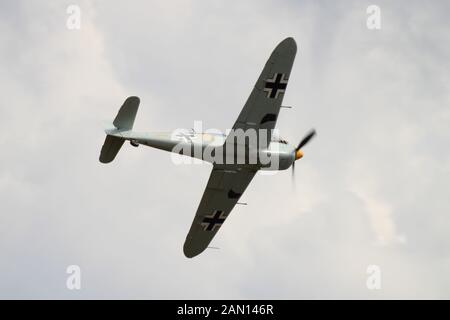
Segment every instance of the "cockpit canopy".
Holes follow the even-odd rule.
[[[280,136],[278,132],[276,131],[278,130],[275,130],[272,135],[271,141],[273,142],[277,142],[283,144],[288,144],[288,142]]]

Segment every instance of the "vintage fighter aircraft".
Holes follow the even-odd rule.
[[[141,133],[132,131],[133,125],[140,101],[138,97],[130,97],[124,102],[113,123],[114,128],[105,130],[107,135],[100,156],[100,162],[107,163],[113,161],[124,142],[129,141],[134,146],[144,145],[201,159],[213,163],[213,169],[184,245],[185,257],[192,258],[205,250],[240,198],[258,170],[284,170],[292,166],[293,170],[295,161],[303,157],[301,149],[315,134],[315,130],[310,131],[297,146],[289,146],[287,142],[276,137],[272,134],[277,120],[297,49],[296,43],[293,38],[287,38],[276,47],[268,60],[247,101],[233,127],[233,131],[244,133],[254,130],[269,133],[265,135],[257,135],[256,142],[249,139],[240,140],[236,135],[211,134],[188,132],[183,134],[163,133]],[[204,157],[207,149],[214,157]],[[256,154],[255,161],[249,161],[251,156]]]

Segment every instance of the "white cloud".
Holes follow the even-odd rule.
[[[376,243],[380,245],[386,245],[398,243],[405,243],[406,240],[405,236],[398,234],[397,228],[393,216],[393,210],[390,205],[368,193],[363,189],[361,185],[357,185],[352,191],[363,201],[372,228],[376,236]]]

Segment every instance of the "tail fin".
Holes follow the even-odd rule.
[[[138,97],[133,96],[126,99],[126,100],[120,109],[113,123],[116,128],[119,129],[132,130],[133,126],[139,105],[140,101]]]
[[[132,129],[140,102],[140,98],[132,96],[126,99],[124,103],[120,109],[113,123],[117,130],[126,131]],[[100,162],[105,163],[112,162],[121,148],[125,140],[119,137],[108,134],[103,145],[100,156]]]

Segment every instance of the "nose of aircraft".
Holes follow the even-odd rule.
[[[300,150],[296,150],[295,153],[295,160],[298,160],[302,158],[303,156],[303,152]]]

